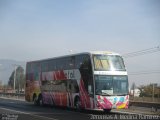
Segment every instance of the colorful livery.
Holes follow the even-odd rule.
[[[122,58],[119,54],[110,52],[103,51],[89,52],[76,54],[65,56],[42,60],[27,62],[26,69],[26,86],[25,97],[26,101],[33,102],[37,105],[42,105],[46,104],[50,105],[61,106],[69,107],[79,109],[102,110],[110,111],[113,108],[128,108],[129,103],[128,86],[128,79],[127,74],[124,63]]]

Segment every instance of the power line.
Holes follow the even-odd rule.
[[[123,54],[124,59],[125,58],[134,57],[142,55],[149,54],[153,53],[158,52],[160,51],[160,47],[158,46],[156,47],[154,47],[142,50],[130,53]],[[159,74],[160,72],[160,70],[150,70],[148,71],[131,72],[127,74],[129,75],[138,75],[153,74]]]
[[[160,51],[160,50],[156,49],[158,50],[145,51],[140,53],[136,53],[130,54],[124,56],[125,58],[138,56],[146,54],[148,54]]]
[[[160,51],[160,47],[158,46],[156,47],[150,48],[138,51],[130,53],[127,53],[123,55],[124,58],[133,57],[142,55],[147,54],[156,53],[154,52],[159,52]]]
[[[155,47],[154,47],[142,50],[134,52],[123,54],[125,55],[137,53],[145,51],[147,51],[159,48],[159,46]]]
[[[156,74],[160,73],[160,70],[153,70],[149,71],[145,71],[133,72],[129,73],[129,75],[137,75],[150,74]]]

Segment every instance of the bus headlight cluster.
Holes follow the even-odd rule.
[[[103,103],[104,103],[104,100],[102,99],[98,99],[98,102]]]

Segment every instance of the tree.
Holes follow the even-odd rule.
[[[140,93],[140,97],[152,97],[153,93],[154,93],[154,98],[155,97],[159,97],[160,95],[160,86],[155,85],[154,88],[154,92],[153,91],[153,84],[151,84],[144,86],[140,86],[139,88],[141,92]]]
[[[13,71],[9,78],[8,85],[13,88],[14,84],[14,77],[15,71]]]
[[[20,66],[19,66],[16,68],[16,73],[15,71],[15,70],[13,71],[9,79],[8,84],[10,86],[13,88],[14,88],[14,77],[16,76],[15,81],[15,89],[19,90],[17,91],[22,91],[23,88],[24,90],[25,80],[24,69]],[[15,72],[16,74],[15,76]]]

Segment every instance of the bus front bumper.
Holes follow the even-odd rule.
[[[97,109],[105,109],[103,110],[108,109],[124,109],[128,108],[129,104],[129,95],[123,96],[103,96],[97,95],[97,104],[96,105]]]

